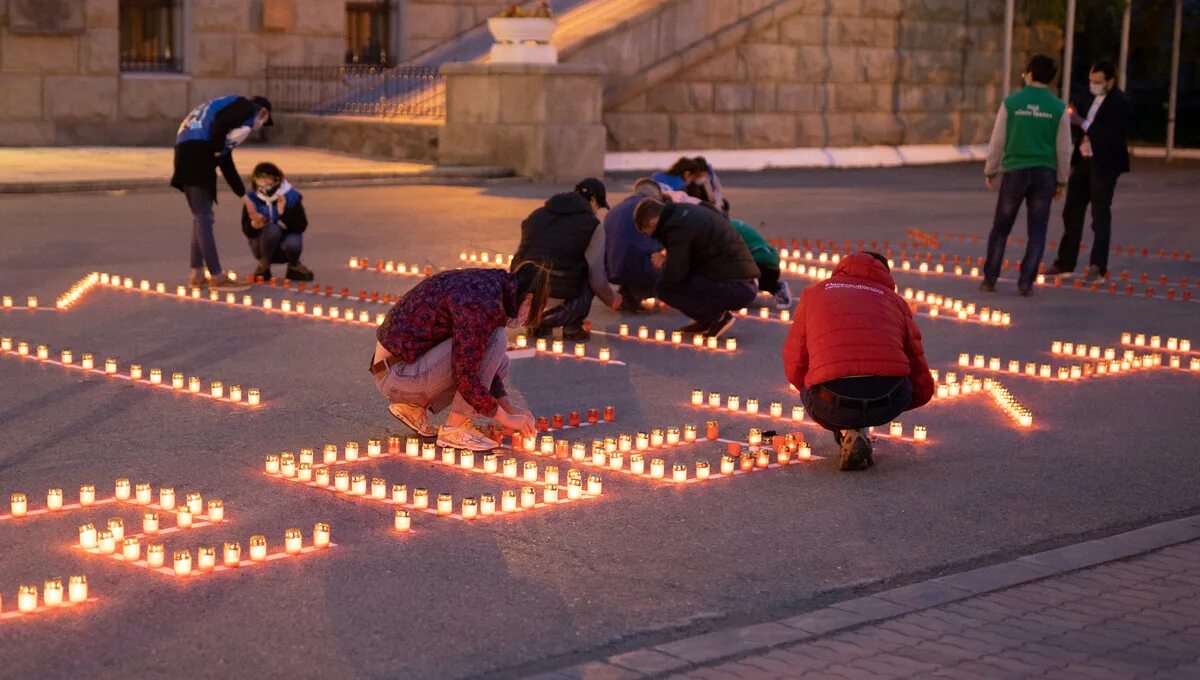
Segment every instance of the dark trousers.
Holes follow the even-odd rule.
[[[200,269],[206,267],[211,276],[216,277],[222,273],[214,233],[215,218],[213,211],[214,198],[211,192],[206,188],[186,184],[183,189],[188,205],[193,217],[192,234],[190,249],[190,265],[192,269]]]
[[[274,263],[287,263],[290,267],[299,263],[303,245],[302,234],[287,232],[281,228],[278,222],[270,222],[259,231],[257,237],[247,239],[253,255],[261,267],[268,267]]]
[[[758,280],[758,289],[774,295],[779,291],[780,286],[779,282],[781,273],[780,268],[771,264],[757,263],[760,271],[760,276]]]
[[[589,314],[594,295],[586,275],[576,297],[565,299],[559,304],[545,312],[538,328],[538,334],[546,334],[552,329],[560,326],[567,330],[579,330]]]
[[[655,295],[655,290],[660,278],[658,271],[654,269],[654,274],[643,277],[624,277],[609,281],[618,286],[621,295],[635,301],[640,302]]]
[[[660,281],[657,288],[657,297],[668,305],[682,312],[697,322],[709,324],[714,323],[724,312],[745,308],[753,301],[757,294],[757,287],[754,280],[715,280],[696,273],[691,273],[682,282],[672,283],[665,280]]]
[[[1118,176],[1098,171],[1090,158],[1085,158],[1073,168],[1069,179],[1063,212],[1064,232],[1058,251],[1056,266],[1063,271],[1072,271],[1076,267],[1086,211],[1090,203],[1092,218],[1092,229],[1094,236],[1089,263],[1097,267],[1101,275],[1107,275],[1108,254],[1111,236],[1111,226],[1112,218],[1111,207]]]
[[[833,380],[801,391],[801,400],[812,419],[827,430],[834,431],[880,426],[892,421],[907,409],[912,399],[912,386],[909,378],[867,376]],[[830,391],[834,395],[830,401]]]
[[[984,279],[993,283],[1000,277],[1006,244],[1022,204],[1026,204],[1027,228],[1027,246],[1021,262],[1018,287],[1022,289],[1033,288],[1044,251],[1051,205],[1056,187],[1056,171],[1052,168],[1034,167],[1004,173],[999,191],[993,226],[988,239],[987,256],[984,267]]]

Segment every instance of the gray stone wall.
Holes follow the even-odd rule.
[[[269,133],[270,142],[277,144],[316,147],[376,157],[428,162],[437,162],[438,137],[442,128],[441,122],[429,119],[400,119],[318,115],[294,113],[281,113]]]
[[[481,24],[511,4],[514,0],[398,0],[404,9],[403,25],[404,37],[404,48],[402,58],[409,59],[443,43]]]
[[[331,0],[186,0],[184,4],[184,74],[139,74],[119,72],[118,0],[76,0],[83,8],[83,29],[72,33],[15,33],[10,27],[15,12],[23,11],[13,0],[0,1],[0,145],[133,144],[171,144],[179,122],[191,108],[210,98],[232,93],[254,93],[262,89],[266,63],[336,65],[344,59],[344,4]],[[264,27],[264,10],[281,10],[283,14],[268,18],[270,27]]]
[[[669,60],[642,66],[641,71],[609,85],[605,116],[610,150],[718,149],[946,143],[969,144],[987,140],[1001,88],[1003,3],[992,0],[783,0],[769,4],[755,0],[741,20],[690,46],[677,45]],[[1060,33],[1018,26],[1015,36],[1014,72],[1018,71],[1028,51],[1035,48],[1059,55]],[[701,0],[681,0],[697,8]]]

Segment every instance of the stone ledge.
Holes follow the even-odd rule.
[[[563,63],[555,64],[527,64],[455,62],[441,65],[438,69],[442,75],[573,75],[602,76],[605,72],[604,68],[598,65],[588,64]]]

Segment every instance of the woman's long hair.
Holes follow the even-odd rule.
[[[550,268],[542,263],[526,260],[513,265],[512,271],[517,280],[516,301],[518,308],[522,303],[526,295],[532,295],[529,318],[527,324],[529,328],[535,328],[541,323],[549,296],[550,284]]]
[[[700,157],[695,158],[681,157],[667,170],[667,174],[683,178],[684,173],[696,174],[707,171],[707,164],[704,158]]]

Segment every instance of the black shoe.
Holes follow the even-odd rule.
[[[989,281],[985,279],[980,285],[979,289],[984,292],[995,292],[996,288],[996,281]]]
[[[549,338],[553,333],[553,327],[547,327],[539,326],[531,333],[534,338]]]
[[[869,440],[862,430],[847,430],[842,442],[842,447],[839,471],[856,471],[865,470],[873,465],[872,448]]]
[[[1023,297],[1029,297],[1033,295],[1033,291],[1032,287],[1027,287],[1018,289],[1018,294]]]
[[[699,322],[694,322],[679,329],[680,332],[686,335],[703,334],[708,330],[711,324]]]
[[[581,327],[573,328],[568,328],[564,327],[563,330],[562,337],[564,341],[585,341],[589,340],[591,336],[590,331]]]
[[[256,281],[260,280],[267,281],[271,281],[272,275],[269,266],[258,265],[254,271],[251,278],[251,281]]]
[[[1061,268],[1055,263],[1046,268],[1043,272],[1043,275],[1048,277],[1057,276],[1073,273],[1071,270],[1066,270]]]
[[[726,311],[714,322],[709,327],[705,334],[710,337],[719,337],[734,324],[735,318],[730,312]]]
[[[303,281],[312,281],[314,278],[314,273],[301,263],[294,265],[288,265],[285,276],[288,280]]]
[[[643,311],[642,300],[633,295],[626,287],[623,286],[618,288],[618,292],[621,296],[621,302],[617,311],[636,314]]]

